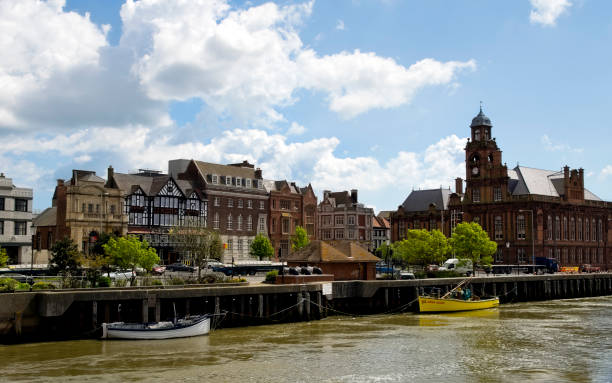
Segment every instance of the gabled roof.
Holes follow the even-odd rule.
[[[377,262],[381,260],[354,241],[336,241],[333,245],[324,241],[318,240],[313,240],[305,247],[289,255],[286,260],[290,262],[325,263],[342,263],[365,262]]]
[[[166,184],[172,179],[184,196],[189,197],[195,189],[195,188],[191,181],[187,180],[173,180],[169,175],[163,174],[151,176],[146,176],[130,174],[114,173],[113,178],[118,188],[128,194],[131,194],[140,188],[147,196],[156,196]],[[201,197],[200,193],[197,194]]]
[[[289,182],[285,180],[273,181],[275,180],[263,180],[264,187],[267,192],[273,192],[271,191],[279,192],[283,190],[283,188],[287,188],[293,194],[300,194],[300,188],[298,188],[294,182]]]
[[[56,226],[57,222],[57,207],[51,207],[46,209],[36,217],[33,221],[33,226],[37,227],[50,226]]]
[[[96,175],[94,171],[91,171],[74,169],[73,172],[73,177],[72,184],[76,181],[84,181],[89,182],[104,183],[105,181],[104,179]]]
[[[379,216],[373,216],[372,219],[372,226],[375,228],[384,228],[389,229],[390,227],[390,225],[388,221],[383,217]]]
[[[564,185],[564,175],[562,171],[554,171],[518,166],[511,170],[507,171],[510,178],[509,185],[509,190],[512,195],[528,195],[530,194],[554,197],[560,197],[565,194]],[[584,193],[585,200],[601,201],[601,199],[585,188]]]
[[[435,204],[436,210],[447,209],[450,195],[451,193],[450,189],[432,189],[430,190],[413,190],[403,203],[402,205],[405,211],[410,212],[428,211],[430,204]]]

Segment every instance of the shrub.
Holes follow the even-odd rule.
[[[278,270],[273,270],[266,273],[265,282],[275,282],[278,275]]]
[[[14,292],[15,290],[18,286],[19,282],[18,282],[14,279],[4,277],[6,278],[0,278],[0,292]]]
[[[118,287],[126,287],[128,282],[127,279],[116,279],[115,282],[115,286]]]
[[[426,272],[422,271],[416,271],[418,272],[414,272],[415,278],[418,279],[426,279],[428,275],[427,274]]]
[[[172,277],[170,280],[170,285],[184,285],[185,283],[185,282],[182,278],[176,277]]]
[[[30,284],[28,283],[23,282],[19,282],[16,288],[16,290],[24,290],[29,291],[31,288]]]
[[[100,276],[97,282],[99,287],[110,287],[111,285],[111,278],[107,276]]]
[[[151,285],[154,286],[162,286],[163,284],[163,282],[162,281],[158,279],[155,279],[151,281]]]
[[[244,278],[232,278],[225,281],[228,283],[240,283],[248,281]]]
[[[428,273],[428,277],[435,278],[449,278],[462,277],[462,275],[452,270],[440,270]]]
[[[32,285],[32,290],[44,290],[55,289],[55,285],[49,282],[45,282],[41,281],[39,282],[37,282]]]

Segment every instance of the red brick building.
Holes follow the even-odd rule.
[[[354,189],[350,192],[346,191],[338,192],[324,191],[323,200],[319,205],[317,210],[318,218],[318,239],[329,241],[330,240],[354,240],[358,241],[366,248],[371,248],[372,244],[372,219],[374,215],[373,209],[369,208],[358,202],[358,191]]]
[[[310,240],[314,240],[316,231],[316,219],[317,199],[310,184],[304,188],[300,188],[293,182],[283,181],[264,181],[265,190],[269,193],[269,236],[275,251],[274,253],[277,260],[280,258],[285,259],[289,254],[291,249],[290,239],[295,233],[296,226],[302,226],[307,232]]]
[[[407,212],[405,207],[401,207],[391,216],[393,241],[399,239],[403,230],[415,227],[411,223],[412,217],[421,216],[420,225],[428,229],[444,227],[445,234],[449,235],[452,227],[461,220],[477,222],[489,233],[491,239],[498,243],[498,251],[494,258],[496,263],[531,263],[534,257],[553,257],[563,266],[578,266],[591,263],[604,269],[612,269],[612,250],[609,245],[612,240],[612,203],[604,201],[584,187],[584,170],[564,167],[559,171],[554,171],[518,166],[510,170],[502,160],[502,152],[492,136],[492,125],[490,120],[481,110],[470,125],[471,135],[465,148],[466,156],[466,188],[463,194],[461,179],[457,179],[456,192],[444,198],[442,203],[431,195],[421,201],[423,206],[429,202],[429,208]],[[428,217],[430,222],[428,226],[421,225]]]

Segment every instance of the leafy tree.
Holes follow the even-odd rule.
[[[6,249],[3,249],[1,246],[0,249],[0,267],[6,267],[8,263],[9,257],[7,254]]]
[[[497,244],[489,239],[489,235],[485,232],[479,224],[472,222],[464,222],[457,225],[450,240],[451,247],[453,251],[459,259],[471,260],[474,273],[477,264],[486,266],[492,264],[493,260],[492,255],[497,251]]]
[[[274,249],[269,240],[268,237],[260,233],[254,238],[251,244],[250,249],[250,255],[258,258],[261,260],[264,258],[271,258],[274,254]]]
[[[81,257],[77,246],[72,239],[65,237],[54,244],[51,249],[50,270],[55,273],[65,276],[73,275],[79,267]]]
[[[135,269],[139,266],[149,272],[155,264],[160,262],[160,258],[156,253],[155,249],[150,247],[146,241],[140,241],[136,236],[127,236],[129,237],[110,238],[107,244],[103,245],[106,255],[111,257],[112,263],[122,269],[128,269],[132,271],[132,278],[129,284],[133,285],[135,278]]]
[[[91,283],[92,287],[96,287],[96,285],[103,271],[109,273],[110,271],[111,257],[105,254],[98,254],[93,252],[89,255],[83,254],[80,255],[79,262],[85,269],[87,281],[88,279]]]
[[[177,248],[186,253],[188,257],[192,258],[194,265],[198,267],[198,280],[201,280],[201,270],[206,268],[209,260],[220,260],[223,254],[223,245],[218,232],[199,226],[180,226],[172,229],[170,234],[177,244]]]
[[[412,230],[407,230],[407,234],[405,239],[394,244],[395,253],[398,258],[409,264],[427,265],[433,263],[439,263],[445,260],[449,250],[449,248],[446,237],[438,230],[428,231],[424,229],[416,229]]]
[[[291,242],[292,250],[296,251],[308,245],[310,241],[309,240],[307,232],[304,228],[300,226],[296,226],[295,233],[291,238]]]

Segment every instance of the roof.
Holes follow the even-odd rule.
[[[276,181],[272,180],[263,180],[264,187],[267,192],[275,191],[278,192],[282,190],[285,186],[289,188],[291,194],[300,194],[302,193],[300,188],[296,186],[295,182],[289,182],[285,180]]]
[[[430,205],[434,204],[436,210],[447,209],[451,192],[451,189],[433,189],[429,190],[413,190],[403,203],[402,206],[405,211],[412,212],[428,211]]]
[[[105,181],[104,179],[96,175],[94,171],[80,170],[77,169],[73,170],[73,178],[76,178],[76,180],[81,181],[104,183]]]
[[[357,241],[337,241],[332,244],[319,240],[313,240],[305,247],[291,254],[287,257],[286,261],[314,263],[343,263],[366,262],[378,262],[380,259],[361,246]]]
[[[481,107],[479,114],[475,117],[474,117],[470,126],[471,127],[483,126],[487,126],[492,127],[491,121],[483,112]]]
[[[199,161],[194,161],[194,162],[204,177],[209,174],[213,174],[217,175],[237,177],[255,179],[255,169],[250,166],[238,166],[217,164]]]
[[[57,222],[57,207],[51,207],[46,209],[36,217],[33,221],[33,226],[37,227],[50,226],[56,226]]]
[[[139,188],[143,191],[145,195],[153,196],[158,194],[160,191],[168,182],[172,177],[165,174],[147,176],[118,173],[114,173],[113,178],[118,188],[128,194],[131,194]],[[186,197],[189,197],[195,188],[190,180],[173,180],[178,187]]]
[[[554,171],[518,166],[511,170],[507,171],[510,178],[509,185],[509,192],[513,195],[526,195],[530,194],[554,197],[560,197],[565,194],[564,185],[564,173],[561,171]],[[584,195],[585,200],[601,201],[600,198],[585,188]]]
[[[373,216],[372,219],[372,226],[375,228],[385,228],[389,229],[390,227],[390,225],[388,221],[383,217],[379,216]]]

